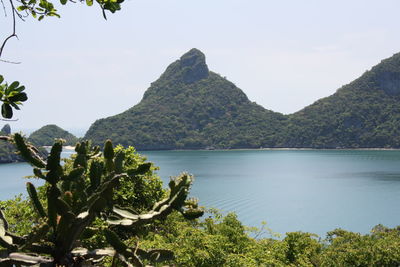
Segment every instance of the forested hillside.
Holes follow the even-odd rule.
[[[278,146],[291,147],[334,148],[400,148],[400,54],[396,54],[390,58],[383,61],[365,73],[359,78],[349,84],[344,86],[331,96],[318,100],[313,104],[289,116],[286,126],[279,136]]]
[[[0,163],[6,163],[19,162],[24,160],[14,152],[16,152],[16,151],[13,145],[6,141],[0,141]],[[0,131],[0,136],[9,135],[11,134],[11,128],[9,124],[5,124],[1,130]]]
[[[68,145],[72,146],[76,144],[78,140],[78,138],[61,128],[56,125],[46,125],[35,131],[30,135],[28,140],[34,144],[38,146],[50,146],[54,144],[55,139],[60,138],[65,140],[65,141],[64,145]]]
[[[244,93],[231,82],[208,69],[204,54],[196,49],[192,49],[178,60],[170,65],[157,81],[146,91],[141,102],[123,113],[108,118],[97,120],[87,132],[85,138],[94,140],[97,145],[108,136],[117,143],[135,146],[138,150],[181,149],[284,147],[295,148],[400,148],[399,128],[400,124],[400,53],[384,61],[365,73],[358,79],[344,86],[331,96],[318,100],[313,104],[291,115],[285,115],[268,110],[250,101]]]
[[[244,93],[232,83],[219,75],[208,70],[203,53],[196,49],[192,49],[168,67],[158,80],[151,84],[150,88],[146,91],[142,100],[139,104],[118,115],[96,121],[87,132],[85,138],[93,140],[95,144],[100,144],[105,138],[109,137],[116,143],[127,145],[134,145],[138,150],[155,149],[188,149],[211,148],[256,148],[276,145],[273,137],[286,119],[284,115],[267,110],[248,99]]]

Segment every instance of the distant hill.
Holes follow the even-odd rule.
[[[361,77],[337,90],[335,94],[317,101],[313,104],[289,116],[285,128],[279,138],[278,146],[289,147],[334,148],[400,148],[400,53],[383,61],[365,73]]]
[[[271,147],[311,148],[400,148],[400,53],[384,61],[365,73],[360,78],[341,88],[333,95],[319,100],[313,104],[291,115],[285,115],[268,110],[250,101],[244,93],[232,83],[219,75],[208,70],[203,53],[196,49],[192,49],[168,67],[158,80],[151,84],[140,103],[124,112],[108,118],[97,120],[89,129],[85,136],[86,139],[91,139],[97,144],[101,144],[109,137],[116,143],[135,146],[138,150],[224,148],[248,148]]]
[[[78,140],[79,139],[70,133],[55,125],[46,125],[37,130],[32,133],[31,134],[28,139],[32,144],[39,146],[50,146],[54,144],[54,140],[57,138],[61,138],[66,140],[65,146],[66,145],[71,145],[71,146],[75,145]]]
[[[152,83],[139,104],[120,114],[108,118],[97,120],[89,129],[85,136],[86,139],[91,139],[98,144],[102,144],[106,138],[110,138],[116,143],[135,146],[138,150],[165,149],[232,148],[254,148],[275,146],[273,136],[277,133],[279,128],[286,119],[284,115],[267,110],[248,99],[246,95],[230,81],[209,70],[206,64],[204,54],[196,49],[192,49],[168,67],[158,80]]]
[[[20,156],[15,153],[16,151],[13,145],[5,141],[0,141],[0,163],[5,163],[20,162],[24,160],[20,157]],[[0,131],[0,135],[2,136],[11,134],[11,128],[9,124],[5,124]]]

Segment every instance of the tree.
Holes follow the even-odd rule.
[[[19,64],[19,62],[15,62],[3,59],[3,53],[7,43],[13,37],[17,38],[16,26],[18,19],[22,21],[31,16],[39,21],[47,17],[56,17],[60,18],[58,11],[54,6],[54,2],[46,0],[9,0],[6,4],[4,0],[0,0],[6,16],[7,13],[11,14],[12,23],[11,34],[4,39],[0,47],[0,62],[7,64]],[[18,81],[16,81],[9,83],[5,82],[4,77],[0,74],[0,102],[2,102],[1,111],[2,117],[9,121],[13,116],[13,108],[19,111],[21,103],[29,99],[24,91],[25,87],[20,85]],[[121,9],[121,3],[125,0],[96,0],[95,3],[101,8],[103,16],[106,20],[106,11],[113,13]],[[93,0],[80,0],[76,1],[72,0],[60,0],[60,4],[65,5],[68,3],[86,3],[87,6],[93,6],[94,2]]]
[[[101,260],[105,257],[113,257],[113,262],[129,266],[143,266],[143,260],[155,263],[173,259],[173,251],[162,249],[143,250],[137,243],[133,248],[123,242],[126,231],[130,233],[130,237],[144,226],[166,218],[174,210],[178,211],[187,219],[194,219],[203,215],[203,210],[198,207],[195,199],[187,199],[192,178],[189,174],[182,174],[169,183],[169,191],[164,198],[160,199],[163,193],[154,198],[154,194],[163,189],[143,190],[137,195],[139,202],[129,207],[120,207],[121,204],[132,204],[133,200],[128,198],[121,200],[114,192],[130,183],[135,185],[152,167],[151,163],[138,161],[126,150],[120,148],[114,149],[110,140],[106,141],[102,153],[99,147],[92,147],[89,141],[78,143],[75,149],[77,153],[68,164],[61,165],[62,140],[55,142],[46,161],[39,156],[35,147],[25,141],[21,134],[15,134],[11,137],[1,137],[14,143],[21,155],[34,167],[33,172],[36,177],[44,180],[45,184],[39,193],[32,183],[27,183],[27,190],[36,214],[31,231],[23,237],[11,232],[4,214],[0,210],[0,245],[5,248],[0,255],[0,266],[26,265],[55,266],[79,266]],[[104,247],[89,249],[81,246],[86,243],[93,246],[93,242],[85,241],[97,234],[104,235]],[[148,209],[139,213],[133,211]]]
[[[99,147],[92,147],[89,141],[80,142],[75,146],[76,155],[66,164],[61,164],[62,139],[55,142],[47,159],[42,158],[35,147],[27,142],[19,133],[12,136],[1,136],[0,139],[14,143],[21,156],[32,165],[35,177],[45,181],[45,185],[38,191],[32,183],[27,183],[27,190],[36,214],[31,223],[32,230],[26,235],[22,236],[12,233],[5,216],[0,209],[0,246],[4,248],[0,254],[0,266],[21,266],[29,265],[52,266],[81,266],[90,262],[97,262],[105,257],[113,257],[112,265],[143,266],[143,261],[156,262],[172,259],[173,251],[161,249],[143,250],[138,244],[132,247],[125,244],[120,234],[126,232],[123,228],[128,228],[132,236],[143,226],[165,218],[174,210],[179,211],[186,219],[194,219],[202,216],[203,212],[197,205],[197,200],[187,198],[193,177],[184,173],[169,183],[169,192],[165,193],[160,186],[149,190],[140,183],[141,177],[150,171],[152,163],[142,162],[132,155],[132,150],[119,148],[114,149],[110,140],[106,141],[102,153]],[[11,38],[16,37],[16,20],[31,16],[40,20],[52,16],[60,17],[52,2],[45,0],[9,0],[9,9],[12,15],[12,32],[3,42],[0,48],[0,61],[10,64],[15,63],[1,59],[5,45]],[[28,99],[23,87],[16,81],[9,84],[0,75],[0,100],[2,104],[2,117],[10,120],[13,116],[13,109],[19,109],[19,105]],[[105,11],[116,12],[124,0],[96,0],[106,18]],[[107,248],[82,248],[83,243],[93,246],[93,242],[87,242],[92,236],[101,234],[105,238],[104,242]],[[113,194],[118,188],[140,184],[142,191],[135,194]],[[93,6],[93,0],[85,0],[88,6]],[[62,5],[75,1],[59,0]],[[120,204],[126,204],[131,207],[124,207]],[[5,10],[4,1],[0,0]],[[165,194],[165,198],[160,199]]]

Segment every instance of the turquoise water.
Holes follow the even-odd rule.
[[[192,191],[192,195],[198,197],[202,205],[215,207],[228,211],[235,211],[245,224],[258,227],[263,220],[273,231],[281,233],[300,230],[312,232],[324,236],[326,232],[339,227],[353,231],[368,233],[373,226],[380,223],[391,227],[400,225],[400,151],[329,151],[325,150],[293,151],[264,151],[250,150],[248,151],[182,151],[144,152],[150,160],[155,162],[160,168],[159,174],[165,181],[168,176],[176,175],[181,171],[187,171],[195,175],[196,179]]]
[[[157,171],[164,181],[168,181],[168,177],[176,175],[182,171],[186,171],[195,175],[195,182],[192,189],[192,196],[198,197],[202,206],[221,208],[224,212],[235,211],[246,225],[260,226],[262,221],[266,221],[268,226],[275,232],[282,233],[299,230],[312,232],[324,236],[326,232],[339,227],[353,231],[368,233],[373,226],[380,223],[390,227],[400,226],[400,151],[308,150],[271,151],[267,150],[243,150],[239,151],[150,151],[142,152],[161,169]],[[24,181],[21,177],[30,174],[31,170],[26,164],[0,164],[0,172],[3,182],[0,191],[0,199],[6,199],[19,192],[24,192]]]
[[[0,200],[5,200],[9,199],[18,194],[26,194],[26,182],[31,182],[36,185],[42,185],[43,181],[38,179],[32,178],[28,180],[27,177],[33,175],[33,170],[31,166],[26,163],[12,163],[8,164],[0,164],[0,179],[1,183],[0,192]],[[63,151],[62,157],[69,157],[73,152],[71,151]]]

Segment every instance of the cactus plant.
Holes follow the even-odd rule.
[[[28,235],[20,237],[8,231],[8,225],[4,215],[0,210],[0,246],[7,249],[0,254],[0,266],[26,266],[30,265],[51,266],[82,266],[83,262],[97,262],[106,257],[113,257],[126,266],[143,266],[143,261],[146,260],[154,263],[173,259],[173,251],[158,249],[145,251],[137,246],[133,248],[128,246],[113,228],[118,227],[127,227],[134,229],[166,217],[174,210],[181,212],[184,216],[191,219],[200,217],[204,212],[197,206],[197,200],[187,198],[193,178],[189,173],[181,175],[169,183],[170,192],[166,198],[156,203],[149,211],[138,214],[131,213],[135,207],[116,207],[113,198],[114,192],[122,179],[133,179],[147,172],[151,167],[151,163],[143,163],[124,171],[125,154],[121,151],[115,152],[111,140],[106,140],[102,154],[99,147],[92,147],[89,141],[79,142],[75,148],[76,154],[73,159],[72,168],[67,168],[61,165],[62,140],[56,140],[46,161],[37,153],[37,149],[30,144],[18,133],[8,140],[15,144],[20,154],[34,167],[33,172],[36,177],[44,180],[46,190],[44,199],[39,197],[35,186],[31,183],[27,183],[27,191],[34,209],[37,213],[38,221]],[[81,242],[89,233],[101,231],[111,248],[101,248],[90,250],[80,247]],[[93,223],[97,219],[101,219],[110,226],[96,229]]]

